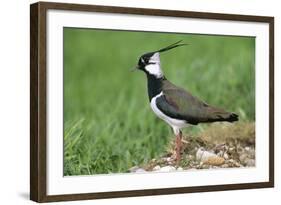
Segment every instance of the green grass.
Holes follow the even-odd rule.
[[[64,28],[64,175],[81,175],[126,172],[130,167],[147,162],[165,152],[166,147],[173,138],[173,134],[167,124],[156,118],[150,108],[148,100],[145,75],[140,72],[130,72],[129,70],[135,66],[141,54],[161,48],[177,41],[182,40],[190,45],[161,54],[161,61],[166,77],[177,85],[185,88],[198,97],[209,103],[239,113],[241,121],[255,121],[255,79],[254,66],[255,39],[248,37],[234,37],[199,35],[169,34],[159,33],[114,31]],[[204,129],[204,125],[185,129],[186,132]]]

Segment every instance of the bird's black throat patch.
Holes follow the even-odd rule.
[[[160,93],[161,93],[163,84],[163,80],[165,80],[165,77],[164,76],[160,78],[158,78],[155,76],[148,73],[145,74],[147,74],[147,78],[148,90],[149,101],[151,101],[151,99]]]

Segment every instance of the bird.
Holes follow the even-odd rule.
[[[210,105],[198,98],[194,96],[188,91],[174,84],[167,79],[162,70],[160,59],[160,54],[175,48],[187,45],[180,40],[170,45],[155,51],[146,53],[140,56],[137,64],[134,70],[141,70],[146,74],[148,95],[150,106],[152,110],[156,115],[159,118],[166,122],[171,127],[176,138],[175,141],[175,159],[178,164],[181,159],[182,139],[182,129],[191,125],[197,125],[200,123],[209,123],[221,121],[234,122],[239,120],[239,116],[233,112],[228,112],[223,109]]]

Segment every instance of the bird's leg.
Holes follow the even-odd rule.
[[[179,132],[176,136],[176,160],[177,164],[180,162],[181,156],[182,140],[182,133],[180,130]]]

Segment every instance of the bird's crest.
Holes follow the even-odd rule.
[[[182,40],[179,41],[178,41],[168,46],[163,48],[156,51],[155,50],[155,54],[157,52],[161,52],[159,53],[164,52],[170,50],[177,47],[188,45],[188,44],[182,43],[181,44]]]

